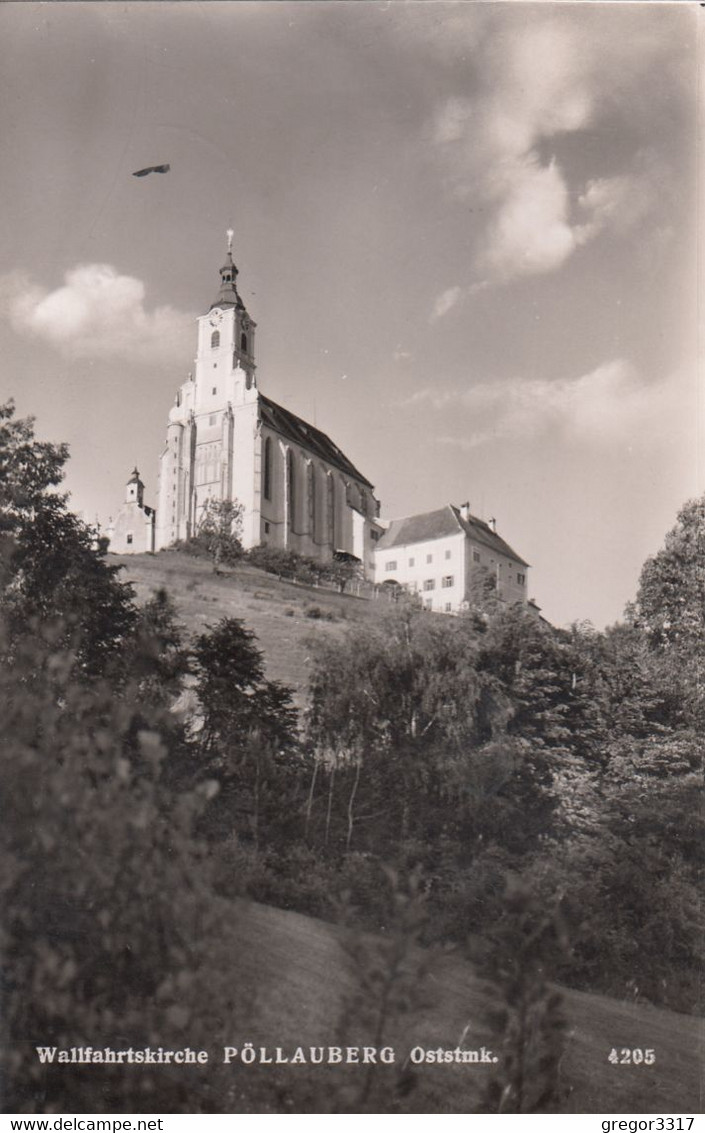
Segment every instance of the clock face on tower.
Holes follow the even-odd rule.
[[[211,326],[216,327],[219,325],[222,319],[222,312],[216,309],[210,313],[209,322]]]

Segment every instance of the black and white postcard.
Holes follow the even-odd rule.
[[[0,658],[5,815],[1,830],[2,1112],[21,1114],[665,1114],[686,1133],[699,1109],[702,943],[705,495],[698,460],[698,46],[703,10],[697,3],[367,2],[141,2],[0,4],[0,167]]]

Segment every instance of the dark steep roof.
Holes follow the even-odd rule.
[[[224,309],[235,307],[241,311],[245,311],[245,306],[237,290],[235,282],[223,282],[216,298],[210,306],[209,311],[217,307]]]
[[[462,531],[475,542],[485,546],[503,557],[510,558],[520,564],[528,566],[525,560],[514,551],[509,544],[496,534],[486,522],[474,516],[464,519],[457,508],[452,505],[447,505],[441,509],[391,521],[388,528],[377,544],[377,550],[385,550],[414,543],[429,541],[457,534]]]
[[[387,549],[412,543],[421,542],[458,534],[459,526],[451,508],[447,506],[435,511],[393,520],[387,530],[377,543],[377,549]]]
[[[530,565],[503,539],[492,530],[488,523],[472,515],[466,520],[462,517],[458,509],[450,505],[461,526],[473,540],[486,546],[499,554],[512,559],[525,566]]]
[[[294,442],[333,466],[345,474],[372,488],[373,486],[355,467],[333,441],[324,433],[259,393],[260,416],[263,423],[284,437]]]

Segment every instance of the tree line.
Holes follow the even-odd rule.
[[[233,901],[244,896],[330,919],[345,917],[360,930],[391,930],[415,910],[399,939],[428,947],[453,943],[505,990],[506,1081],[497,1081],[487,1106],[551,1108],[552,1071],[532,1100],[524,1097],[519,1018],[528,1003],[544,1022],[543,1068],[557,1065],[562,1023],[544,978],[686,1011],[696,1011],[702,929],[698,891],[703,865],[700,746],[703,718],[702,640],[705,605],[705,499],[686,504],[662,550],[644,565],[637,594],[623,621],[602,633],[585,624],[560,631],[485,592],[463,618],[442,618],[401,601],[371,624],[349,626],[344,642],[320,642],[314,658],[307,708],[299,718],[287,688],[268,679],[254,634],[237,619],[228,619],[187,641],[169,596],[161,590],[142,608],[106,557],[98,534],[75,517],[60,489],[67,448],[35,440],[32,420],[17,420],[11,404],[0,409],[0,643],[7,820],[0,831],[1,865],[4,1051],[7,1108],[32,1111],[52,1103],[79,1110],[92,1085],[40,1071],[32,1057],[34,1035],[70,1046],[91,1041],[95,1030],[143,1045],[147,1035],[212,1043],[212,1004],[222,1017],[247,1011],[248,991],[233,980]],[[143,1074],[132,1109],[185,1111],[194,1103],[183,1077]],[[358,936],[365,988],[389,970]],[[105,1073],[104,1108],[125,1108],[122,1079]],[[221,1112],[224,1097],[213,1090],[198,1105]],[[532,961],[519,945],[526,938],[541,944]],[[361,1019],[371,1011],[369,993],[356,1006]],[[369,1080],[363,1106],[374,1104],[374,1081]],[[184,708],[184,689],[189,689],[196,707]]]

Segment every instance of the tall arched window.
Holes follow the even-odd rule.
[[[220,334],[218,330],[213,330],[211,337],[211,348],[215,348],[219,347],[220,343]]]
[[[272,473],[271,462],[272,464],[271,437],[265,438],[264,451],[263,488],[265,500],[271,500],[272,496]]]
[[[240,339],[240,348],[242,352],[247,353],[248,348],[247,335],[243,332]]]
[[[335,483],[333,474],[329,473],[327,479],[327,507],[328,529],[328,542],[335,551],[335,529],[336,525],[335,490]]]
[[[287,489],[289,520],[289,526],[292,531],[295,525],[296,509],[295,475],[293,451],[289,449],[287,455]]]
[[[316,536],[316,477],[313,462],[308,464],[307,477],[308,503],[309,525],[309,532],[314,541]]]

